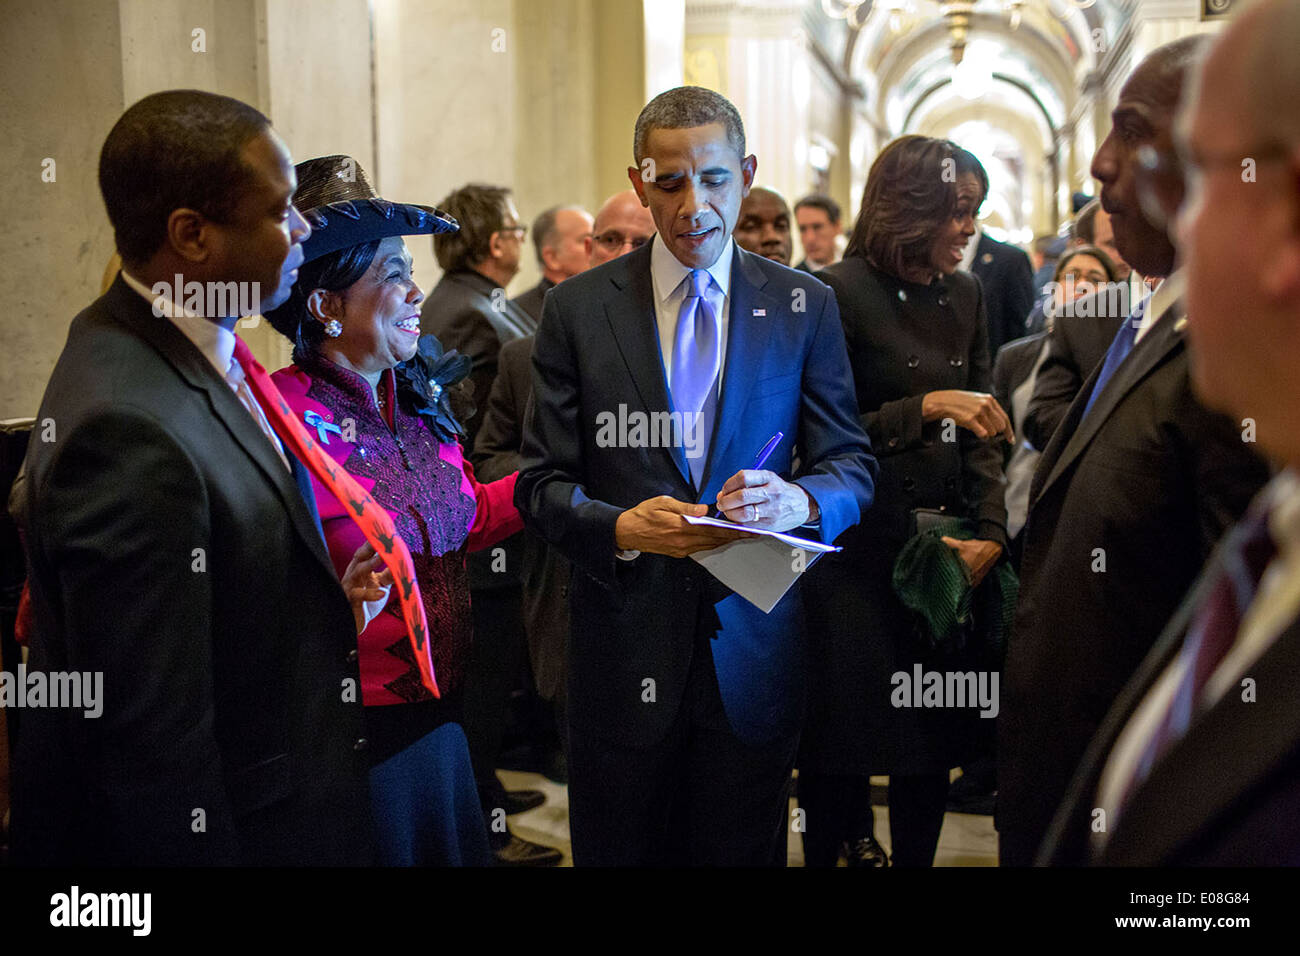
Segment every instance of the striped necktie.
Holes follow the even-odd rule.
[[[1205,707],[1203,693],[1206,683],[1234,644],[1243,618],[1253,599],[1265,571],[1278,551],[1269,529],[1269,508],[1262,507],[1247,515],[1225,544],[1213,584],[1189,626],[1180,654],[1183,672],[1170,704],[1157,728],[1145,745],[1120,801],[1121,808],[1169,749],[1185,735],[1193,720]]]

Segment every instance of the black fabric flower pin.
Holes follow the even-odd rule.
[[[405,407],[425,420],[426,424],[442,444],[450,443],[466,436],[465,432],[453,411],[449,393],[451,388],[467,378],[471,370],[471,360],[455,350],[445,350],[435,336],[427,334],[420,336],[417,353],[412,359],[397,366],[395,371],[399,386],[399,395]]]

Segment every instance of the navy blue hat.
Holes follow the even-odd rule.
[[[299,184],[292,200],[313,230],[303,246],[304,263],[362,243],[389,237],[453,232],[459,230],[459,224],[453,217],[431,206],[391,202],[377,197],[358,163],[349,156],[335,155],[305,160],[294,167]]]

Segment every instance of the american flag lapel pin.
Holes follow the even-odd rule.
[[[752,312],[753,316],[758,317],[766,317],[766,309],[753,309]]]

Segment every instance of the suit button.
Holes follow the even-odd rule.
[[[949,359],[951,367],[962,367],[964,364],[964,359],[960,357],[954,357]]]
[[[354,648],[348,652],[347,659],[347,663],[356,663],[358,659],[358,650]]]
[[[949,300],[947,294],[939,294],[937,301],[939,306],[944,307],[948,305]]]
[[[891,437],[888,441],[888,445],[890,448],[894,448],[898,447],[900,443],[900,439],[897,437]]]
[[[915,489],[915,482],[913,478],[909,477],[905,477],[902,483],[903,489],[910,492]]]
[[[918,367],[920,363],[919,357],[915,355],[908,357],[908,368],[914,369]]]
[[[368,740],[364,738],[357,739],[353,746],[354,751],[360,752],[365,751],[368,747]]]
[[[900,301],[905,302],[907,301],[907,295],[905,290],[900,289],[898,292],[898,297]]]
[[[952,477],[948,477],[945,481],[945,487],[950,490],[955,489],[956,485],[956,479]]]

